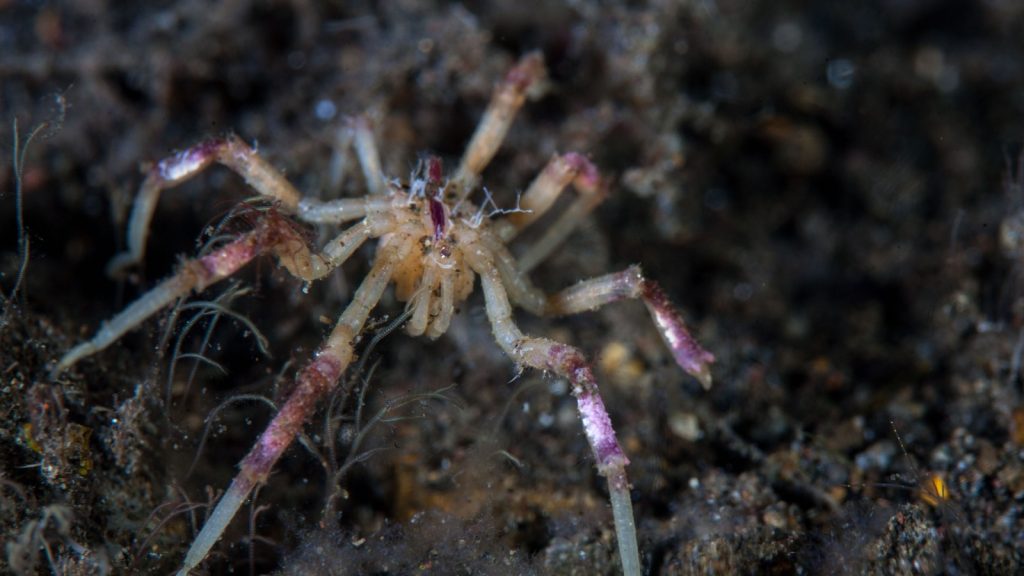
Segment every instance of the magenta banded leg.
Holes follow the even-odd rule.
[[[490,248],[493,256],[492,265],[514,304],[536,315],[551,316],[564,316],[590,311],[624,299],[639,299],[643,301],[663,340],[671,351],[676,362],[683,370],[698,379],[706,390],[711,384],[710,366],[715,357],[702,347],[691,334],[680,313],[657,283],[645,277],[639,266],[635,265],[621,271],[586,280],[549,296],[535,287],[526,276],[518,271],[515,259],[501,243],[485,237],[481,240]]]
[[[546,339],[525,336],[516,325],[512,317],[512,309],[498,269],[485,254],[467,255],[470,265],[480,277],[485,297],[486,309],[495,338],[503,350],[518,364],[552,372],[566,379],[570,384],[583,424],[585,434],[594,456],[599,473],[606,477],[612,506],[621,563],[626,574],[640,574],[639,552],[626,468],[629,462],[622,450],[602,399],[591,368],[580,351],[573,347]]]
[[[639,266],[634,265],[622,271],[583,281],[547,298],[544,307],[544,314],[554,316],[562,316],[593,310],[605,305],[625,299],[639,299],[643,301],[667,346],[680,367],[699,381],[705,389],[709,389],[712,381],[710,366],[715,357],[702,347],[690,333],[680,313],[657,283],[644,277]]]
[[[305,242],[281,215],[264,215],[254,229],[204,256],[185,261],[176,273],[145,293],[123,310],[102,325],[92,338],[72,348],[59,360],[54,373],[66,371],[80,360],[104,349],[153,315],[177,300],[194,292],[200,292],[235,273],[259,255],[268,252],[276,255],[281,265],[298,278],[308,281],[319,279],[343,263],[367,240],[383,233],[389,224],[387,218],[367,218],[343,231],[319,253],[311,252]]]
[[[323,398],[332,392],[353,358],[353,341],[362,329],[371,311],[375,307],[386,287],[396,266],[412,247],[412,242],[405,237],[392,248],[384,248],[378,253],[373,266],[323,345],[315,354],[313,360],[298,373],[294,390],[240,465],[240,470],[190,546],[177,576],[186,576],[202,562],[254,488],[266,480],[277,461],[292,442]]]
[[[278,201],[286,210],[293,211],[298,205],[300,194],[279,172],[236,136],[232,135],[227,137],[211,139],[191,147],[173,156],[156,163],[149,171],[137,195],[129,221],[127,251],[114,257],[108,266],[108,271],[115,273],[140,261],[144,253],[150,224],[162,191],[188,181],[214,163],[223,164],[243,177],[259,194]]]
[[[233,274],[266,249],[262,232],[258,230],[244,234],[235,240],[205,256],[187,261],[181,266],[178,272],[160,283],[101,326],[93,337],[69,350],[59,361],[55,369],[56,373],[63,372],[80,360],[104,349],[132,329],[160,310],[195,290],[199,291]]]
[[[126,251],[115,256],[108,266],[108,271],[114,273],[138,263],[144,255],[151,222],[161,193],[193,178],[215,163],[222,164],[242,177],[248,185],[260,195],[276,202],[281,209],[311,223],[341,223],[384,212],[390,203],[384,194],[365,198],[347,198],[326,202],[304,198],[282,174],[237,136],[231,135],[226,137],[210,139],[158,162],[150,169],[136,197],[129,220]],[[358,155],[369,185],[373,191],[380,191],[384,185],[371,135],[367,129],[356,131]]]

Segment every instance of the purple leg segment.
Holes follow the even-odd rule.
[[[670,348],[677,363],[688,373],[697,378],[705,389],[710,388],[712,380],[709,366],[715,360],[714,355],[703,348],[691,335],[678,311],[668,299],[664,292],[656,282],[644,279],[641,284],[641,296],[666,343]]]
[[[624,467],[629,463],[619,444],[609,416],[599,392],[592,370],[580,352],[571,346],[538,339],[530,344],[524,345],[524,349],[535,346],[539,348],[535,352],[545,354],[548,360],[546,368],[568,379],[575,397],[588,441],[591,446],[600,472],[605,475],[609,469]],[[547,347],[546,352],[539,349]]]
[[[315,359],[299,373],[294,391],[240,465],[240,470],[193,542],[184,560],[179,576],[187,576],[191,570],[201,563],[233,517],[255,487],[267,479],[276,462],[290,445],[317,404],[336,384],[344,367],[342,363],[345,359],[337,358],[333,351],[321,350]]]
[[[135,202],[128,226],[128,250],[116,256],[108,266],[108,272],[115,273],[142,260],[145,249],[149,226],[161,193],[194,177],[214,163],[220,163],[238,173],[259,194],[275,200],[288,211],[295,211],[301,196],[282,175],[247,145],[234,135],[222,138],[210,139],[187,149],[159,162],[152,167],[142,185]]]
[[[710,364],[715,360],[714,355],[703,348],[690,333],[681,315],[657,283],[644,277],[639,266],[631,266],[625,270],[585,281],[549,297],[545,313],[558,316],[572,314],[594,309],[619,300],[637,298],[643,301],[677,363],[685,371],[698,379],[707,390],[711,384]]]

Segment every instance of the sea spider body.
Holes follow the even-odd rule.
[[[393,283],[396,298],[408,306],[407,332],[435,339],[447,330],[456,307],[468,298],[478,276],[495,341],[517,365],[549,371],[569,382],[598,470],[607,480],[624,573],[641,573],[626,470],[629,461],[621,449],[591,369],[583,354],[573,346],[521,333],[513,317],[514,305],[536,315],[561,316],[588,311],[626,298],[643,301],[677,363],[707,387],[710,383],[709,364],[715,359],[692,338],[681,317],[657,284],[643,276],[638,266],[585,281],[548,296],[531,284],[526,272],[545,259],[606,195],[607,185],[591,162],[577,152],[554,156],[510,209],[498,210],[486,188],[479,207],[467,198],[479,188],[481,173],[495,155],[518,109],[545,74],[541,56],[532,53],[521,60],[499,85],[455,173],[446,179],[440,159],[429,156],[407,183],[384,178],[369,122],[358,117],[347,126],[368,190],[367,196],[324,201],[304,197],[254,150],[234,136],[209,140],[155,164],[142,184],[128,227],[128,251],[111,261],[113,271],[138,262],[144,253],[149,227],[160,194],[219,162],[239,174],[256,192],[272,201],[272,208],[258,216],[247,231],[227,238],[203,255],[183,262],[177,271],[101,326],[93,338],[69,350],[58,363],[54,372],[64,371],[86,356],[98,352],[160,310],[231,275],[261,254],[273,254],[284,268],[306,283],[320,279],[342,264],[370,239],[379,241],[372,266],[313,358],[296,375],[292,392],[240,465],[239,471],[191,545],[178,575],[184,576],[200,564],[253,489],[266,480],[277,461],[338,382],[354,357],[354,343],[386,288]],[[578,198],[516,258],[506,246],[551,208],[558,196],[571,186]],[[313,249],[291,218],[313,225],[349,225],[319,250]]]
[[[412,336],[425,335],[435,339],[447,331],[454,308],[471,294],[474,282],[474,276],[463,253],[463,245],[477,247],[479,235],[490,232],[481,225],[473,226],[462,219],[460,213],[447,204],[442,180],[440,159],[432,157],[427,160],[426,179],[414,178],[407,193],[392,182],[389,192],[392,198],[392,212],[399,221],[395,231],[381,237],[381,243],[400,242],[402,238],[412,239],[414,246],[397,265],[393,275],[396,299],[410,304],[412,314],[405,330]],[[476,208],[465,200],[459,207],[467,211]]]

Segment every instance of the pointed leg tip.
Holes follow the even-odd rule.
[[[709,390],[714,382],[710,371],[710,367],[705,363],[699,370],[690,372],[691,375],[697,379],[705,390]]]
[[[711,365],[715,360],[714,355],[704,349],[692,338],[686,338],[673,347],[673,354],[678,365],[686,372],[699,381],[705,390],[710,389],[713,380],[711,372]]]
[[[705,389],[709,389],[712,382],[710,366],[715,360],[714,355],[703,348],[688,330],[682,316],[670,302],[665,294],[657,284],[648,280],[643,280],[641,287],[641,294],[661,334],[677,363],[683,370],[697,379]]]
[[[54,366],[50,373],[51,378],[55,378],[68,370],[80,360],[90,355],[96,351],[94,346],[89,342],[83,342],[67,351]]]

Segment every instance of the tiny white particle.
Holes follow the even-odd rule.
[[[826,69],[826,76],[829,84],[836,89],[843,90],[850,88],[854,81],[856,73],[856,66],[850,60],[844,59],[836,59],[829,62]]]
[[[315,106],[315,115],[320,120],[327,121],[333,119],[337,113],[337,109],[335,105],[331,100],[325,99],[320,99]]]

